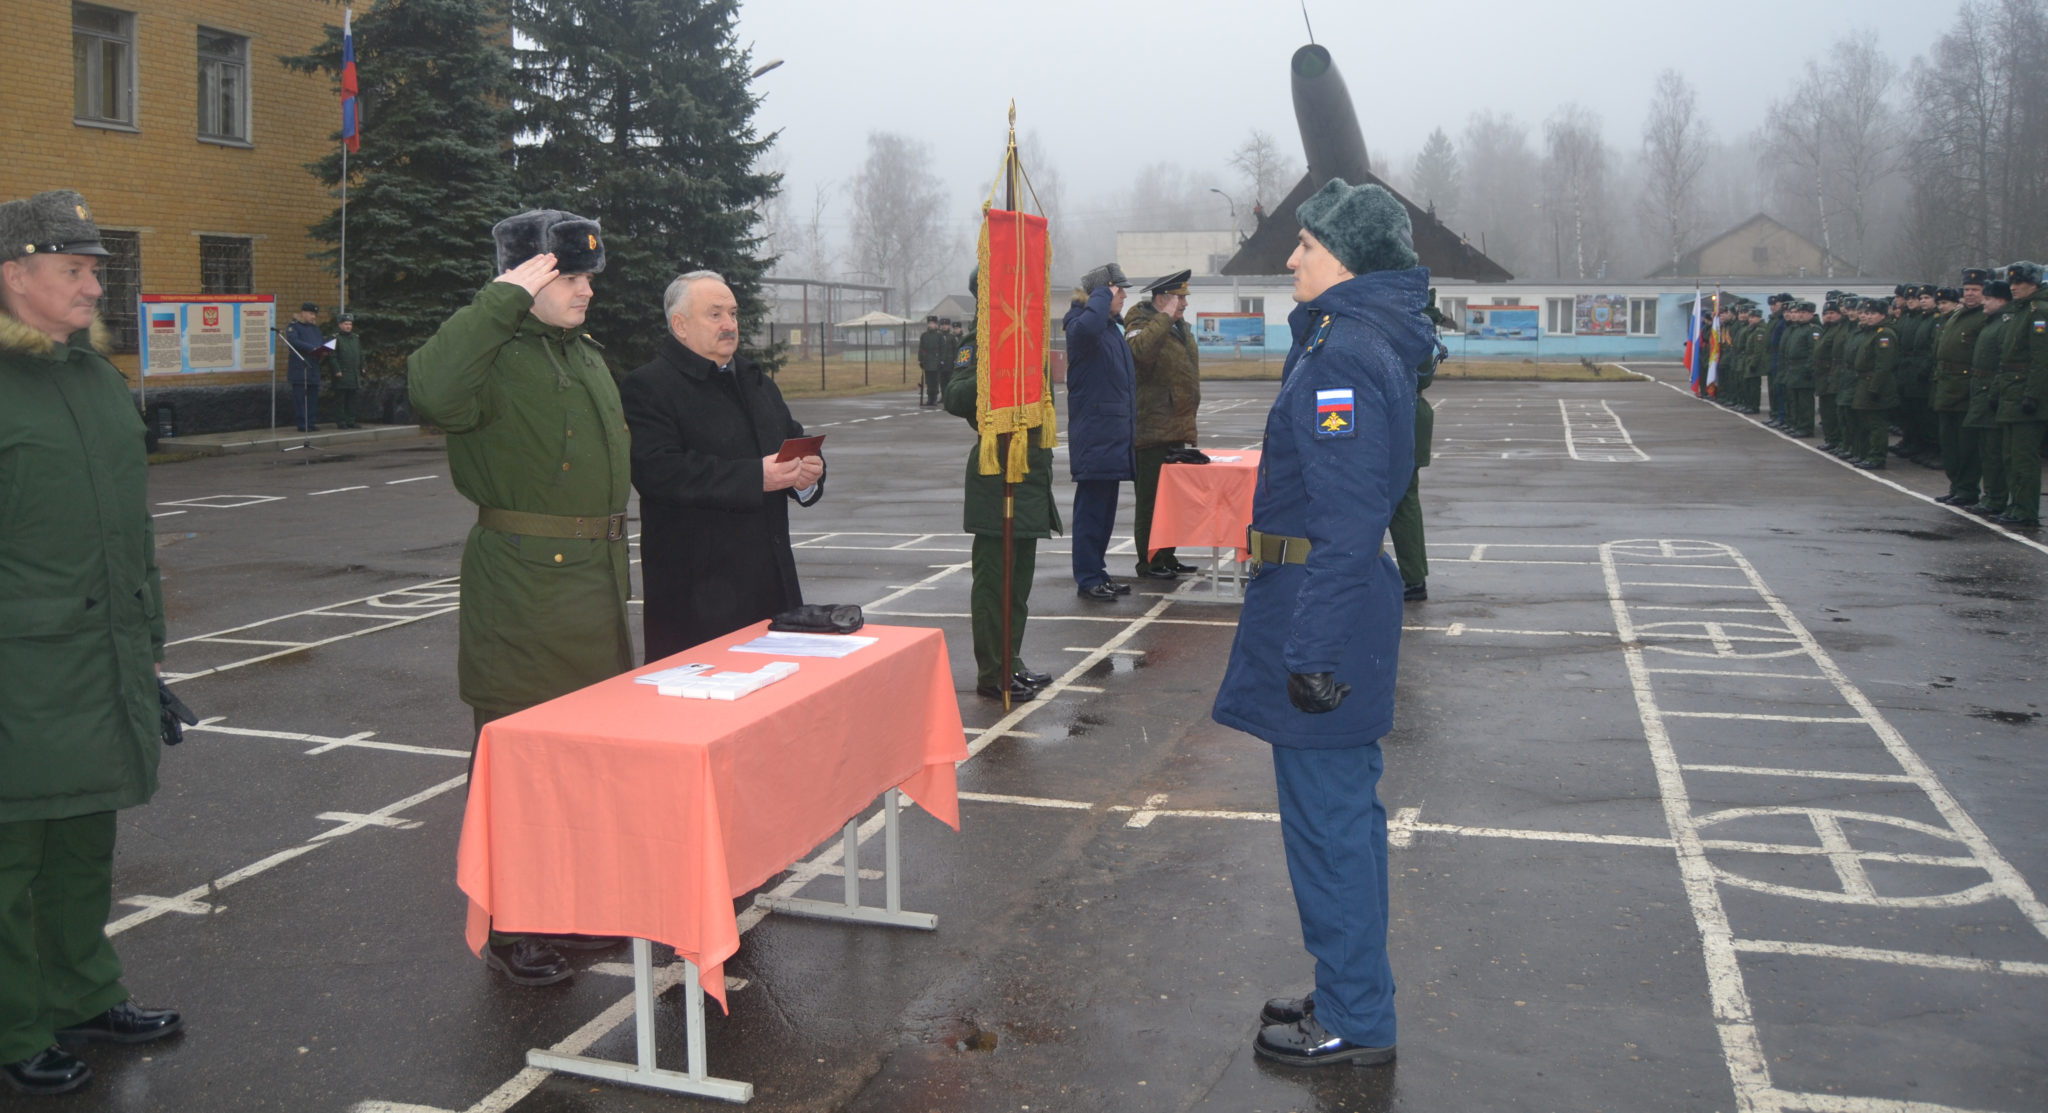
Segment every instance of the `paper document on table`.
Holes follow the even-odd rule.
[[[770,631],[750,642],[730,647],[730,651],[785,656],[842,658],[875,643],[878,638],[835,634],[813,634]]]
[[[752,672],[699,673],[681,676],[657,686],[659,695],[692,699],[735,700],[767,686],[797,672],[800,666],[796,662],[778,661],[769,663]]]
[[[673,684],[684,678],[708,672],[715,666],[709,664],[693,663],[662,670],[633,678],[636,683],[655,685]]]
[[[1245,458],[1240,455],[1223,455],[1209,454],[1209,460],[1213,463],[1235,463],[1240,462]]]

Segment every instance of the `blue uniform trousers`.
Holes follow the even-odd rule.
[[[1105,556],[1112,532],[1119,495],[1120,480],[1076,480],[1070,536],[1072,545],[1072,570],[1077,586],[1083,589],[1109,581]]]
[[[316,380],[309,382],[294,382],[290,384],[293,402],[295,424],[300,431],[309,430],[318,422],[317,403],[320,383]]]
[[[1376,743],[1355,747],[1314,749],[1273,746],[1283,841],[1306,948],[1315,959],[1315,1016],[1325,1029],[1352,1042],[1373,1047],[1396,1044],[1393,977],[1387,952],[1388,906],[1387,815],[1375,791],[1383,769],[1382,748]]]

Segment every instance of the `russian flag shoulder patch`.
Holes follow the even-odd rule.
[[[1315,435],[1319,438],[1355,437],[1355,411],[1354,392],[1351,388],[1321,389],[1315,392]]]

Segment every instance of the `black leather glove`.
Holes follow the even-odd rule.
[[[2032,398],[2023,398],[2020,407],[2022,414],[2030,417],[2035,415],[2038,409],[2038,404],[2036,400]]]
[[[198,717],[172,692],[160,677],[158,683],[160,706],[160,723],[161,739],[164,745],[176,745],[183,741],[183,726],[198,724]]]
[[[1332,672],[1291,674],[1288,684],[1288,696],[1291,704],[1303,713],[1317,714],[1335,710],[1352,690],[1349,684],[1336,681]]]

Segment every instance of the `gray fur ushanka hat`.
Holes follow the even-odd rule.
[[[1342,179],[1333,179],[1296,208],[1299,222],[1354,275],[1412,268],[1419,262],[1413,244],[1412,226],[1405,207],[1386,190],[1376,185],[1351,186]]]
[[[499,222],[492,230],[496,251],[496,268],[501,273],[519,265],[540,254],[551,253],[557,257],[557,270],[563,274],[597,274],[604,270],[606,259],[599,222],[562,211],[542,209],[524,212]]]

